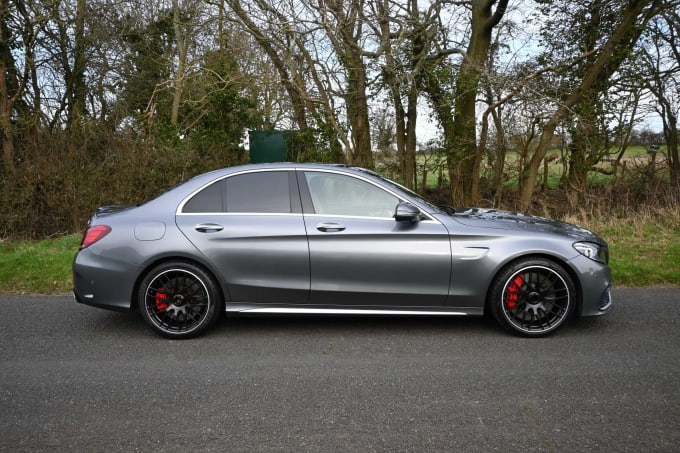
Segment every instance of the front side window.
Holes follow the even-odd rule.
[[[374,185],[360,179],[345,175],[321,172],[305,172],[305,177],[308,185],[314,208],[316,214],[329,215],[392,218],[399,199],[386,191]]]

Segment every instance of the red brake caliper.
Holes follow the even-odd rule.
[[[161,291],[157,291],[155,295],[155,301],[157,308],[159,311],[166,310],[168,307],[167,298],[167,294],[166,293]]]
[[[517,275],[511,282],[508,287],[506,291],[505,302],[506,307],[511,310],[516,306],[519,298],[519,293],[523,284],[523,279],[521,275]]]

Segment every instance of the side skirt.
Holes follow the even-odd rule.
[[[445,309],[437,307],[424,307],[420,308],[406,307],[374,308],[376,307],[357,308],[356,306],[350,307],[312,307],[268,306],[232,303],[227,303],[225,306],[225,311],[230,314],[251,315],[275,315],[346,316],[458,316],[479,315],[483,314],[482,310],[477,308],[467,308]]]

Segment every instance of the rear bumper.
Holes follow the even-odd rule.
[[[107,304],[102,304],[95,301],[89,294],[83,295],[78,294],[74,288],[73,294],[76,301],[81,304],[91,306],[108,310],[124,312],[127,311],[131,311],[131,306],[123,306]]]
[[[73,291],[75,299],[78,303],[116,311],[130,311],[133,307],[132,301],[134,290],[136,272],[131,272],[130,263],[117,263],[110,260],[103,260],[98,256],[85,249],[76,255],[73,265]]]

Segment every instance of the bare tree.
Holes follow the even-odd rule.
[[[34,135],[43,117],[41,91],[37,69],[39,62],[36,57],[37,45],[36,36],[40,23],[44,19],[34,12],[32,2],[23,0],[0,0],[0,127],[2,131],[2,162],[6,173],[14,173],[16,154],[17,127],[20,123],[24,131],[21,138],[23,144],[35,141]]]
[[[655,110],[662,119],[663,133],[666,141],[672,185],[680,188],[680,162],[679,153],[678,118],[680,114],[680,15],[677,8],[669,8],[652,21],[649,31],[650,44],[645,50],[642,61],[644,72],[644,85],[653,95],[656,102]]]
[[[413,188],[415,183],[418,106],[418,102],[423,88],[424,73],[431,65],[440,64],[449,54],[463,52],[459,49],[438,46],[436,41],[442,34],[441,17],[443,2],[437,1],[430,3],[427,9],[421,10],[418,0],[403,2],[388,0],[376,0],[369,3],[370,15],[366,21],[372,28],[380,47],[372,56],[382,60],[381,69],[382,80],[386,87],[394,109],[396,144],[402,178],[406,187]]]
[[[307,110],[308,104],[304,79],[299,66],[293,64],[295,40],[295,31],[292,25],[292,21],[277,12],[276,8],[263,0],[257,0],[245,5],[239,0],[224,0],[224,4],[228,5],[236,20],[255,40],[268,57],[279,74],[279,78],[289,96],[295,122],[300,131],[306,132],[308,128]]]
[[[476,104],[482,76],[492,40],[494,30],[505,14],[508,4],[508,0],[472,0],[463,3],[469,7],[470,15],[470,36],[463,59],[454,76],[453,96],[442,84],[442,80],[431,71],[426,79],[426,90],[442,127],[451,184],[451,199],[454,204],[465,205],[478,202],[479,196],[479,178],[480,150],[477,145],[477,125]],[[443,74],[451,74],[450,69]]]
[[[607,36],[603,36],[600,40],[603,44],[597,47],[594,60],[584,73],[582,78],[544,125],[542,133],[537,148],[520,179],[520,207],[524,210],[529,210],[535,189],[539,171],[543,160],[550,147],[556,129],[567,117],[576,105],[582,102],[593,90],[613,75],[627,57],[648,23],[661,9],[664,2],[660,0],[632,0],[623,6],[620,15],[620,20]]]

